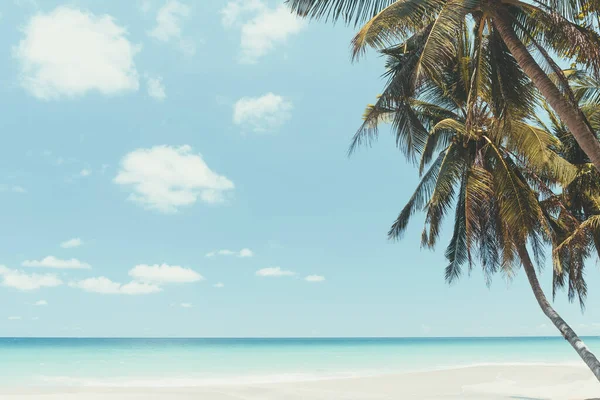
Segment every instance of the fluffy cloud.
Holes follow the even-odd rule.
[[[158,10],[156,18],[156,26],[148,34],[162,42],[176,41],[183,52],[192,56],[195,52],[195,44],[189,39],[182,37],[182,26],[183,20],[188,19],[190,15],[190,7],[176,0],[170,0]]]
[[[129,283],[125,284],[114,282],[105,277],[95,277],[86,279],[76,282],[69,283],[69,286],[81,289],[88,292],[104,294],[144,295],[161,292],[163,290],[159,286],[152,284],[133,281]]]
[[[222,23],[227,29],[239,25],[241,32],[241,49],[240,62],[249,64],[253,64],[274,49],[277,45],[285,43],[289,37],[300,32],[306,25],[305,21],[291,13],[285,5],[280,5],[275,8],[270,8],[261,1],[253,0],[235,0],[228,3],[222,11]],[[241,22],[243,16],[250,15],[250,19]]]
[[[179,305],[183,308],[191,308],[194,306],[190,303],[182,303]]]
[[[24,37],[14,50],[14,54],[21,64],[21,82],[24,88],[37,98],[48,100],[59,98],[63,96],[74,97],[82,95],[90,91],[96,91],[108,95],[137,90],[139,86],[139,77],[133,59],[139,48],[127,40],[127,31],[116,23],[110,15],[97,16],[71,7],[62,6],[46,14],[40,13],[32,17],[24,27],[23,32]]]
[[[241,250],[240,251],[238,255],[238,256],[242,258],[246,258],[253,257],[254,254],[253,253],[250,249],[246,248],[245,248]]]
[[[271,267],[267,268],[264,268],[259,270],[254,273],[258,276],[265,277],[276,277],[291,276],[295,275],[295,273],[291,271],[287,270],[283,270],[279,267]]]
[[[223,283],[219,282],[215,284],[212,286],[219,289],[224,287],[225,285]]]
[[[47,306],[48,304],[46,300],[38,300],[40,301],[37,301],[32,305],[37,306]]]
[[[207,203],[215,203],[223,201],[224,192],[234,189],[234,184],[224,176],[219,175],[210,169],[199,154],[193,154],[190,146],[186,145],[180,147],[164,146],[158,146],[147,149],[138,149],[126,155],[121,162],[121,168],[114,180],[117,184],[130,186],[133,192],[128,199],[150,209],[155,209],[165,213],[176,212],[179,207],[193,204],[199,199]]]
[[[8,320],[20,320],[23,318],[20,316],[10,316],[9,315]]]
[[[305,277],[305,281],[310,282],[317,283],[326,281],[324,276],[316,275],[310,275]]]
[[[237,0],[239,1],[231,1],[225,5],[225,7],[221,10],[222,18],[222,22],[225,27],[232,27],[244,14],[252,12],[258,12],[264,10],[265,6],[260,0],[247,0],[243,1]]]
[[[73,258],[68,260],[64,260],[57,258],[53,256],[48,256],[40,260],[26,260],[22,262],[22,266],[27,267],[39,267],[61,269],[90,269],[91,267],[89,264],[82,262],[77,259]]]
[[[249,129],[257,133],[264,133],[276,130],[291,118],[291,112],[293,107],[292,103],[281,96],[272,93],[268,93],[259,97],[245,97],[238,100],[234,105],[233,120],[235,124]]]
[[[242,258],[248,258],[253,257],[254,254],[251,249],[245,248],[239,251],[239,252],[226,249],[219,250],[215,251],[212,251],[206,254],[206,258],[207,257],[211,258],[219,255],[220,256],[236,256]]]
[[[68,240],[61,243],[60,246],[60,247],[65,248],[73,248],[81,246],[83,243],[83,241],[79,238],[74,238],[69,240]]]
[[[22,271],[14,270],[8,268],[4,266],[0,266],[0,278],[2,286],[10,287],[24,291],[30,291],[42,288],[43,287],[55,287],[61,285],[63,283],[56,275],[50,274],[28,274]]]
[[[81,170],[79,175],[82,177],[87,177],[91,175],[92,171],[89,169],[83,169]]]
[[[153,77],[147,77],[147,87],[149,96],[158,101],[162,101],[166,98],[166,94],[165,87],[162,81],[162,77],[151,78]]]
[[[191,269],[178,266],[172,266],[165,264],[157,265],[138,265],[129,271],[129,276],[138,281],[143,282],[147,282],[159,284],[170,283],[190,283],[200,281],[204,279],[200,274]]]

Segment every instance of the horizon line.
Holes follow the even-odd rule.
[[[555,335],[544,335],[540,336],[536,335],[498,336],[280,336],[223,336],[219,337],[215,336],[0,336],[0,340],[5,339],[160,339],[164,340],[168,339],[193,340],[270,340],[274,339],[285,340],[318,340],[327,339],[331,340],[350,339],[359,340],[382,339],[533,339],[562,338],[561,334]],[[580,335],[581,338],[600,338],[600,335]]]

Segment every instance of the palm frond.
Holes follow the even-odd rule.
[[[431,166],[427,172],[422,178],[419,184],[413,194],[396,219],[387,235],[392,239],[400,239],[406,228],[411,217],[425,206],[434,190],[437,179],[446,154],[446,150],[440,153],[436,160]]]
[[[551,49],[559,56],[565,58],[570,59],[591,69],[598,78],[600,71],[600,35],[589,25],[573,23],[561,13],[553,10],[543,10],[531,4],[520,2],[519,6],[529,17],[527,22],[529,32],[546,45],[546,49]]]
[[[452,60],[453,55],[457,53],[456,44],[456,38],[461,36],[465,18],[467,14],[478,6],[479,2],[476,0],[447,0],[437,15],[420,57],[418,68],[416,72],[417,76],[426,75],[434,81],[440,83],[442,82],[441,76],[444,74],[444,67]]]
[[[467,182],[466,175],[462,180],[455,212],[454,232],[449,244],[445,251],[445,255],[449,263],[445,271],[445,278],[448,283],[452,283],[461,276],[462,267],[469,258],[469,247],[467,241],[467,234],[466,230],[467,222],[465,198]]]
[[[440,232],[441,223],[449,211],[452,204],[457,186],[461,177],[465,172],[468,161],[465,156],[466,150],[463,146],[453,143],[448,148],[445,156],[439,171],[434,190],[429,201],[425,207],[426,213],[426,218],[422,238],[422,246],[433,248],[435,245]]]
[[[348,24],[351,23],[358,24],[371,18],[397,0],[286,0],[286,2],[293,12],[301,16],[316,19],[323,19],[335,21],[341,20]]]
[[[498,194],[498,199],[499,213],[504,223],[511,229],[511,233],[510,237],[526,240],[527,235],[538,222],[542,214],[541,209],[537,200],[532,192],[527,186],[524,180],[517,174],[518,168],[511,159],[504,154],[491,140],[487,140],[491,150],[489,154],[491,158],[490,161],[496,164],[495,172],[493,176],[494,180],[494,186]]]
[[[371,19],[362,27],[352,40],[352,49],[354,59],[363,54],[367,47],[381,49],[387,46],[392,46],[403,40],[407,36],[423,30],[435,20],[435,16],[443,6],[447,0],[401,0],[394,2]]]

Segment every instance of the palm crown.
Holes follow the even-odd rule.
[[[477,60],[494,59],[493,66],[499,70],[491,76],[506,83],[512,79],[516,68],[504,68],[513,63],[518,64],[520,70],[530,79],[567,126],[596,168],[600,170],[600,144],[571,92],[566,78],[550,54],[570,59],[592,72],[596,77],[600,76],[600,36],[593,30],[600,7],[600,0],[535,0],[531,2],[515,0],[287,0],[292,10],[301,15],[316,18],[326,18],[364,24],[353,40],[353,52],[355,57],[359,55],[368,47],[384,49],[408,42],[407,38],[418,36],[424,42],[411,77],[405,77],[415,82],[426,78],[442,83],[446,65],[457,51],[455,38],[461,36],[465,27],[472,28],[471,46],[475,48],[474,56]],[[480,71],[480,62],[475,62],[473,70],[473,79],[465,79],[471,85],[477,85],[481,76],[487,71]],[[496,51],[505,47],[513,57],[501,59]],[[548,70],[559,78],[553,81],[548,76]],[[481,45],[486,41],[490,43],[485,48]]]

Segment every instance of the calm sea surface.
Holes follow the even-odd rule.
[[[271,382],[358,376],[420,370],[426,370],[484,364],[528,363],[539,364],[580,364],[576,354],[562,338],[422,338],[290,339],[117,339],[0,338],[0,386],[62,385],[87,386],[194,386],[219,383],[230,384],[256,382]],[[586,343],[594,351],[600,352],[600,338],[585,338]]]

